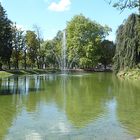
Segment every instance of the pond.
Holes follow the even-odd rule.
[[[64,75],[62,74],[55,74],[24,76],[17,76],[6,78],[0,79],[0,139],[3,140],[131,140],[135,139],[140,138],[140,88],[137,83],[135,84],[125,80],[119,80],[111,73],[75,73],[73,74]]]

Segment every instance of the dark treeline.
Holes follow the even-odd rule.
[[[9,20],[5,10],[0,3],[0,69],[23,69],[36,68],[40,69],[45,68],[60,68],[61,55],[62,51],[62,47],[63,31],[59,31],[54,39],[45,41],[42,39],[41,34],[40,28],[38,26],[34,26],[34,30],[23,31],[22,29],[17,28],[16,24]],[[111,30],[108,26],[103,26],[87,18],[82,15],[77,15],[72,18],[67,24],[66,30],[67,54],[67,62],[70,68],[90,68],[88,69],[94,68],[99,64],[104,66],[105,69],[107,65],[112,64],[112,60],[115,51],[115,47],[114,43],[110,41],[105,39]]]
[[[26,31],[26,33],[21,29],[17,28],[16,24],[9,20],[5,10],[4,9],[0,3],[0,70],[2,70],[2,66],[7,69],[8,67],[8,69],[12,68],[19,69],[19,67],[26,68],[32,67],[32,68],[42,60],[42,54],[41,56],[40,46],[42,42],[42,38],[41,40],[39,33],[38,35],[39,29],[40,28],[36,27],[36,31]],[[41,66],[41,62],[40,65],[37,65],[39,69]]]

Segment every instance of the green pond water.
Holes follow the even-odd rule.
[[[140,87],[138,81],[134,82],[130,82],[125,80],[120,80],[116,78],[113,74],[109,73],[76,73],[67,75],[59,74],[38,75],[14,77],[0,79],[0,140],[135,140],[140,138]]]

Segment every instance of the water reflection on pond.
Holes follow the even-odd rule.
[[[3,140],[28,140],[32,139],[43,140],[72,139],[76,140],[95,139],[99,140],[103,139],[112,140],[132,140],[140,137],[140,88],[134,84],[126,81],[121,81],[116,78],[113,74],[107,73],[96,73],[92,74],[86,73],[81,74],[77,74],[63,75],[59,74],[39,75],[16,77],[12,77],[8,78],[0,79],[0,138]]]

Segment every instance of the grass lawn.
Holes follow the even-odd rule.
[[[57,71],[59,70],[47,69],[43,70],[45,69],[37,69],[29,70],[25,70],[21,69],[23,70],[12,70],[0,71],[0,78],[6,77],[14,75],[24,75],[39,74],[43,74],[52,73]]]
[[[9,72],[5,71],[0,71],[0,78],[9,77],[7,76],[12,76],[13,74]]]

